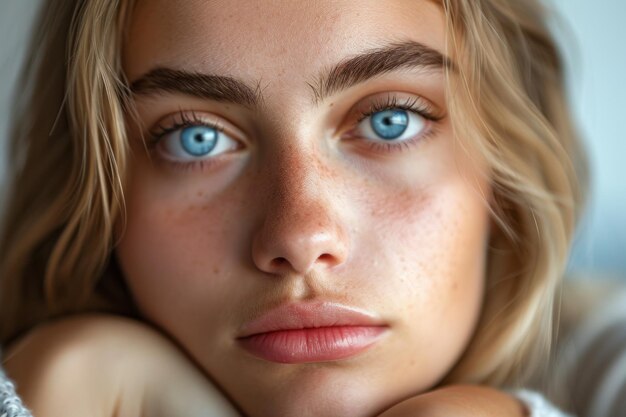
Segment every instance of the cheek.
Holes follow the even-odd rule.
[[[210,301],[227,298],[233,287],[226,284],[233,281],[228,266],[235,255],[238,244],[234,232],[237,202],[236,197],[226,201],[227,197],[220,199],[218,204],[204,191],[190,187],[184,192],[177,192],[175,196],[166,193],[161,199],[159,190],[151,190],[149,181],[140,180],[141,187],[131,187],[127,201],[127,226],[116,252],[121,267],[131,290],[140,309],[146,317],[163,324],[166,316],[175,311],[185,313],[199,305],[213,306],[217,304]]]
[[[446,283],[456,288],[477,283],[475,277],[482,277],[485,250],[488,233],[488,218],[487,203],[461,180],[457,180],[422,189],[408,189],[383,198],[369,197],[370,204],[369,217],[361,223],[370,224],[372,232],[365,251],[378,254],[376,263],[389,266],[402,272],[401,276],[411,275],[420,277],[411,281],[419,295],[424,288]]]
[[[486,244],[488,233],[488,216],[485,202],[461,180],[441,184],[436,188],[398,193],[386,200],[379,199],[371,211],[375,237],[369,243],[378,255],[377,275],[386,278],[375,287],[375,292],[395,308],[400,319],[396,325],[405,335],[397,348],[400,355],[406,358],[406,372],[427,386],[445,375],[467,346],[479,317],[483,294]]]

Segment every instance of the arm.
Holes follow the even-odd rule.
[[[170,417],[174,416],[197,417],[213,416],[218,417],[236,417],[240,415],[229,401],[199,369],[196,365],[183,355],[179,348],[164,338],[161,334],[154,332],[151,335],[150,346],[158,345],[160,350],[152,355],[151,359],[146,365],[148,379],[155,382],[148,385],[144,395],[144,411],[142,415],[153,417]]]
[[[4,359],[8,375],[16,382],[18,393],[36,417],[66,417],[81,416],[124,417],[185,415],[190,417],[211,415],[228,417],[237,415],[234,409],[222,395],[180,351],[176,346],[158,332],[141,323],[119,317],[100,315],[82,315],[62,320],[41,326],[10,348]]]
[[[73,322],[60,322],[39,327],[25,336],[5,352],[3,363],[9,377],[14,381],[16,388],[26,407],[30,409],[34,415],[43,417],[91,415],[95,417],[111,417],[115,401],[114,387],[106,383],[111,379],[101,373],[107,369],[100,369],[101,361],[93,360],[96,352],[91,344],[79,342],[87,339],[94,332],[80,333],[82,329]]]
[[[422,416],[433,417],[448,417],[452,416],[463,417],[524,417],[529,415],[523,404],[513,397],[501,391],[486,386],[470,385],[450,385],[410,398],[390,408],[377,417],[418,417]]]

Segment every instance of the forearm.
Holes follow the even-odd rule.
[[[18,385],[18,392],[35,416],[96,416],[137,417],[143,415],[197,417],[202,416],[237,417],[238,413],[225,397],[177,347],[161,334],[143,323],[114,316],[98,315],[79,315],[39,327],[7,353],[4,365],[8,374]],[[23,414],[7,414],[17,417]]]
[[[411,417],[415,416],[442,417],[456,416],[507,417],[524,417],[528,415],[527,411],[523,404],[514,397],[502,391],[485,386],[471,385],[455,385],[445,387],[420,395],[410,398],[393,406],[377,417]]]

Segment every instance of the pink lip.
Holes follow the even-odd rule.
[[[281,306],[244,325],[241,330],[241,335],[238,339],[244,349],[256,356],[270,361],[282,363],[299,363],[338,360],[356,355],[378,341],[388,327],[372,314],[338,304],[319,302],[311,303],[289,304]]]

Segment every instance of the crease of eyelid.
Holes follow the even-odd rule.
[[[178,112],[170,114],[158,121],[155,126],[149,129],[148,132],[150,135],[150,141],[152,142],[156,140],[156,138],[168,133],[184,128],[198,125],[210,127],[220,132],[224,132],[226,130],[223,124],[219,120],[209,121],[210,118],[203,117],[199,117],[194,109],[187,110],[183,110],[180,106]],[[170,123],[163,123],[165,119]]]
[[[368,110],[359,111],[361,115],[358,120],[359,122],[365,118],[381,111],[397,108],[414,112],[420,116],[433,121],[438,122],[442,120],[447,116],[446,112],[433,102],[422,96],[397,92],[388,91],[385,96],[378,94],[368,97],[368,102],[363,105],[368,107]]]

